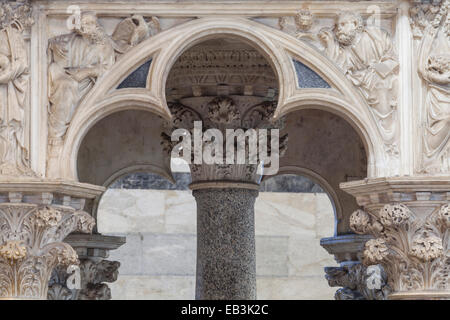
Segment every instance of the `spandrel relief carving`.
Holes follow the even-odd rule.
[[[27,2],[10,2],[2,1],[0,4],[0,175],[7,176],[33,176],[35,175],[30,168],[25,123],[29,89],[29,83],[28,56],[25,42],[23,34],[32,24],[31,13],[31,8]]]
[[[326,27],[320,30],[318,37],[324,48],[323,53],[338,65],[344,72],[347,77],[360,91],[367,102],[374,116],[381,135],[385,143],[385,151],[393,157],[397,157],[399,153],[398,147],[397,110],[397,77],[399,64],[391,37],[387,32],[376,26],[365,26],[363,19],[358,13],[344,11],[338,15],[334,29]]]
[[[116,62],[117,57],[160,30],[157,17],[153,17],[148,24],[142,16],[135,15],[120,22],[116,27],[113,33],[110,37],[99,22],[96,14],[92,12],[86,12],[81,14],[79,26],[75,24],[73,32],[49,39],[48,56],[50,62],[48,70],[49,105],[48,114],[48,138],[49,142],[48,169],[47,174],[52,177],[58,174],[53,172],[51,168],[57,168],[52,163],[56,161],[63,143],[65,135],[78,105],[95,84],[98,78],[104,74]]]
[[[423,128],[422,162],[420,171],[426,173],[445,173],[450,171],[450,52],[450,18],[449,13],[450,1],[444,1],[439,5],[422,5],[411,8],[411,23],[415,38],[419,41],[418,48],[418,72],[423,81],[425,89],[423,104],[424,115],[422,120]]]

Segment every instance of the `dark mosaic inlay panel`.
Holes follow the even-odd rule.
[[[299,88],[331,88],[329,84],[315,72],[308,67],[297,60],[293,60],[297,76]]]
[[[129,88],[146,88],[146,85],[147,77],[152,60],[149,60],[149,61],[142,65],[129,75],[117,88],[118,89]]]
[[[148,173],[133,173],[120,179],[111,185],[110,188],[117,189],[142,189],[146,190],[150,189],[155,190],[189,190],[188,186],[191,182],[191,178],[189,173],[173,173],[177,184],[173,184],[163,177],[156,174]],[[294,175],[280,175],[269,179],[261,183],[260,192],[275,192],[320,193],[324,192],[317,184],[305,177]]]

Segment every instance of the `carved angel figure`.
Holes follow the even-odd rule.
[[[34,175],[29,167],[28,150],[26,146],[25,131],[25,117],[26,99],[28,92],[29,77],[28,76],[28,59],[25,42],[23,38],[22,32],[32,24],[31,15],[31,7],[25,3],[14,3],[0,2],[0,121],[0,174],[5,175]]]
[[[425,125],[423,137],[423,157],[422,171],[429,173],[441,173],[450,171],[450,62],[450,17],[449,12],[450,1],[446,1],[442,6],[445,11],[442,10],[440,17],[437,17],[435,26],[429,24],[424,30],[419,49],[418,62],[418,71],[426,86],[426,92],[425,105],[426,111]]]
[[[339,66],[343,69],[348,79],[352,81],[355,86],[359,87],[369,105],[370,105],[377,120],[381,135],[388,146],[387,150],[392,154],[396,155],[396,130],[395,125],[396,99],[395,95],[397,74],[399,65],[394,51],[394,47],[389,34],[378,27],[365,27],[362,17],[357,13],[344,11],[340,13],[337,19],[334,31],[328,28],[324,28],[317,34],[325,49],[324,53]]]

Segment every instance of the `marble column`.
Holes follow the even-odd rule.
[[[388,299],[450,299],[449,273],[450,261],[449,251],[450,207],[450,189],[447,177],[397,177],[395,178],[383,178],[349,182],[341,184],[342,189],[355,196],[358,203],[363,209],[355,211],[350,218],[350,226],[356,233],[372,235],[374,237],[365,243],[362,260],[365,266],[382,265],[387,274],[389,287],[393,290]]]
[[[197,189],[192,191],[197,203],[197,262],[196,299],[205,300],[247,300],[256,299],[256,276],[255,243],[254,208],[255,200],[258,194],[257,190],[229,187],[231,188],[216,188]]]

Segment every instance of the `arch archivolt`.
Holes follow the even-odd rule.
[[[377,176],[384,160],[383,144],[375,122],[370,113],[369,107],[358,91],[331,61],[314,48],[280,31],[247,19],[232,17],[214,17],[197,19],[169,29],[154,36],[141,43],[122,56],[109,71],[104,74],[79,105],[70,124],[60,158],[62,166],[60,170],[61,178],[77,180],[76,166],[77,152],[83,138],[92,126],[101,119],[115,112],[130,109],[146,110],[157,114],[166,119],[171,117],[165,98],[165,83],[172,66],[183,52],[196,44],[213,37],[221,36],[238,38],[257,48],[271,64],[279,82],[279,97],[277,110],[274,116],[278,117],[308,106],[333,112],[344,117],[356,130],[365,144],[368,158],[368,177]],[[293,58],[303,63],[321,76],[328,82],[332,89],[298,89],[295,70],[292,65]],[[120,82],[149,59],[152,59],[147,82],[147,88],[114,90]]]

